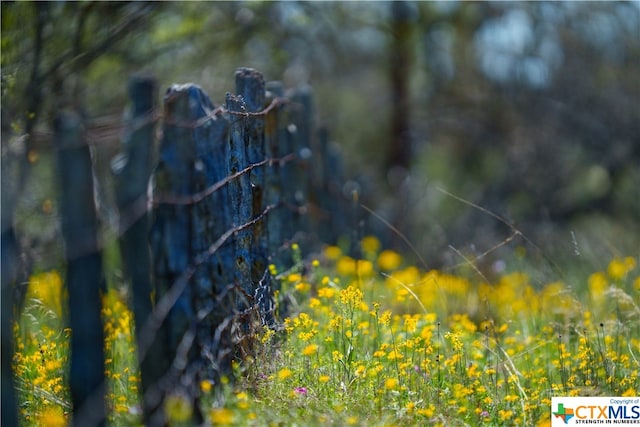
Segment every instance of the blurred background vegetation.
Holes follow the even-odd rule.
[[[558,262],[580,258],[605,264],[614,255],[640,253],[640,3],[636,2],[205,2],[2,2],[2,230],[15,224],[27,265],[39,269],[55,266],[61,256],[51,134],[52,114],[62,106],[82,106],[89,121],[100,187],[99,196],[105,224],[115,224],[108,177],[109,161],[118,149],[119,129],[115,126],[126,104],[126,82],[132,73],[156,75],[162,87],[190,81],[200,84],[217,104],[233,86],[233,71],[240,66],[255,67],[269,80],[282,80],[288,88],[308,83],[314,89],[317,121],[327,128],[343,157],[348,189],[360,188],[361,202],[406,235],[431,267],[456,264],[490,251],[480,262],[484,270],[501,269],[499,259],[513,256],[519,246]],[[386,246],[408,249],[397,233],[363,209],[359,214],[364,224],[362,232],[378,234]],[[472,205],[491,211],[505,222]]]

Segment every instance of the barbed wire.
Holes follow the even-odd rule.
[[[295,153],[291,153],[287,155],[279,158],[268,158],[250,165],[240,171],[234,173],[208,187],[200,192],[188,195],[169,195],[163,194],[153,200],[154,207],[160,204],[187,205],[194,204],[201,201],[229,183],[232,180],[250,172],[259,167],[267,165],[269,166],[276,165],[281,166],[300,157]]]
[[[225,115],[235,116],[243,118],[255,118],[264,117],[278,107],[284,105],[297,105],[287,97],[276,97],[261,111],[255,112],[230,110],[223,106],[218,106],[211,111],[203,106],[204,116],[197,120],[185,121],[171,119],[159,108],[154,108],[143,115],[132,118],[123,118],[117,115],[106,115],[93,118],[85,122],[85,139],[76,145],[65,147],[65,149],[86,145],[96,145],[106,143],[113,143],[122,138],[122,134],[132,133],[148,125],[162,122],[163,124],[182,128],[195,129],[202,127],[213,121],[217,121]],[[49,130],[39,130],[33,132],[31,136],[32,147],[40,149],[59,149],[53,146],[49,143],[55,138],[54,132]],[[12,143],[19,144],[26,140],[27,134],[19,134],[11,138]]]
[[[232,111],[221,106],[212,110],[204,109],[206,115],[201,119],[191,122],[181,122],[167,121],[166,115],[162,113],[157,109],[151,110],[145,114],[131,119],[121,119],[113,115],[103,116],[89,121],[86,130],[86,135],[79,144],[65,146],[63,150],[95,145],[105,140],[115,141],[125,138],[126,133],[132,133],[149,125],[162,121],[168,125],[193,129],[204,126],[212,120],[218,120],[222,114],[228,114],[248,118],[265,116],[279,106],[293,103],[286,97],[275,97],[264,109],[258,112]],[[120,238],[131,225],[152,209],[160,204],[190,205],[200,202],[222,188],[233,180],[251,172],[256,168],[265,167],[282,166],[299,158],[298,153],[290,153],[280,157],[266,158],[230,175],[199,192],[189,195],[169,195],[165,194],[154,196],[148,193],[139,197],[124,210],[120,210],[114,219],[106,222],[107,227],[116,231],[113,235]],[[53,132],[37,131],[35,141],[52,140],[55,136]],[[300,211],[301,207],[283,201],[280,205],[295,211]],[[59,148],[40,144],[37,148]],[[101,240],[98,245],[102,246],[106,243]]]

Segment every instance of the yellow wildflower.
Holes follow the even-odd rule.
[[[333,288],[329,287],[325,287],[318,289],[318,296],[319,298],[323,298],[330,299],[334,297],[337,291]]]
[[[318,345],[314,344],[310,344],[303,349],[302,354],[306,356],[311,356],[317,353],[318,351]]]
[[[307,292],[311,289],[311,285],[309,283],[302,281],[300,282],[298,282],[295,286],[296,291],[303,293]]]
[[[269,269],[269,273],[273,276],[276,276],[278,273],[277,268],[275,264],[269,264],[268,269]]]
[[[285,380],[293,375],[293,371],[287,368],[284,368],[280,370],[277,375],[279,380]]]
[[[351,257],[347,256],[341,256],[337,261],[335,267],[337,273],[341,276],[348,276],[356,274],[356,260]]]
[[[238,401],[237,406],[241,409],[248,409],[249,405],[248,399],[249,397],[247,393],[245,392],[240,392],[236,394],[236,397]]]
[[[200,388],[203,393],[207,393],[211,391],[212,387],[212,382],[208,380],[202,380],[200,383]]]
[[[588,285],[592,301],[597,301],[601,300],[604,295],[605,290],[607,289],[609,285],[608,280],[604,273],[600,272],[597,272],[590,275],[588,279]]]
[[[399,387],[398,386],[399,383],[397,378],[387,378],[385,381],[384,385],[385,389],[390,390],[395,390]]]
[[[632,257],[626,257],[624,258],[615,258],[608,264],[607,272],[610,278],[617,281],[622,280],[626,277],[627,273],[634,269],[636,266],[636,260]]]
[[[234,419],[234,415],[232,411],[226,408],[215,408],[210,411],[210,415],[211,421],[213,425],[229,425],[233,423]]]
[[[374,254],[378,252],[381,246],[380,240],[374,236],[365,236],[361,241],[361,246],[364,253],[370,254]]]
[[[387,359],[390,360],[394,360],[403,359],[404,355],[403,357],[402,353],[398,352],[397,349],[394,349],[387,354]]]
[[[433,405],[429,405],[429,407],[425,408],[418,409],[416,412],[421,415],[426,417],[429,418],[433,416],[435,412],[435,406]]]
[[[400,266],[402,262],[402,258],[397,252],[390,250],[383,250],[378,257],[377,262],[378,267],[382,270],[389,271],[396,270]]]
[[[299,273],[292,273],[287,276],[287,280],[291,283],[294,283],[300,281],[302,277]]]
[[[66,419],[63,412],[62,408],[58,406],[51,406],[44,409],[38,418],[37,425],[45,426],[50,427],[64,427],[66,424]]]
[[[392,313],[390,312],[392,311],[386,310],[388,311],[383,312],[381,316],[380,317],[379,322],[383,325],[389,325]]]
[[[324,253],[326,258],[330,260],[335,260],[339,258],[342,254],[342,250],[339,247],[335,246],[328,246],[327,248],[326,246]]]
[[[364,296],[362,291],[354,286],[349,286],[348,288],[340,291],[340,303],[347,305],[352,305],[358,307],[362,301]]]
[[[191,417],[193,412],[193,408],[190,400],[185,395],[179,394],[174,394],[169,396],[165,399],[164,406],[165,412],[169,420],[175,422],[187,422]]]
[[[309,299],[309,307],[312,308],[317,308],[322,306],[322,302],[317,298],[313,297]]]

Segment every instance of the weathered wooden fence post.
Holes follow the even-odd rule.
[[[228,202],[231,206],[231,215],[233,227],[237,227],[250,221],[252,214],[252,199],[250,178],[248,173],[240,173],[250,165],[247,158],[248,129],[247,122],[249,118],[246,114],[247,108],[242,96],[236,96],[227,92],[226,101],[226,108],[230,113],[231,126],[228,149],[227,166],[228,176],[240,174],[228,183],[229,195]],[[253,296],[251,286],[251,257],[252,233],[250,229],[237,230],[234,237],[235,263],[232,264],[235,271],[235,284],[244,294],[238,294],[237,306],[247,308],[250,304],[249,298]]]
[[[283,251],[283,246],[287,240],[291,239],[294,233],[294,192],[290,184],[293,178],[293,163],[287,160],[270,165],[266,172],[267,203],[276,206],[276,210],[268,216],[267,221],[269,248],[269,255],[274,263],[279,266],[288,264],[287,253]],[[287,159],[291,156],[295,156],[291,139],[289,135],[287,117],[287,108],[284,104],[277,106],[267,113],[265,117],[265,148],[267,155],[272,158]],[[284,98],[284,88],[282,83],[278,81],[273,81],[266,84],[267,94],[267,101],[272,102],[279,98]]]
[[[180,392],[180,387],[187,396],[198,397],[198,375],[214,375],[229,368],[231,345],[230,322],[235,304],[233,288],[237,274],[234,270],[237,258],[230,243],[231,217],[233,206],[229,206],[228,189],[224,182],[228,179],[227,158],[228,122],[223,115],[218,114],[206,94],[196,85],[174,85],[167,91],[164,101],[164,124],[158,164],[154,175],[155,179],[153,221],[150,235],[157,299],[156,314],[168,307],[163,326],[165,341],[163,358],[170,369],[166,392]],[[197,413],[193,421],[199,421]]]
[[[262,74],[252,68],[239,68],[236,72],[236,93],[243,98],[248,115],[245,132],[248,164],[255,165],[264,162],[267,156],[265,137],[265,116],[261,113],[265,105],[265,84]],[[251,261],[251,295],[260,312],[261,320],[263,324],[273,325],[275,321],[273,315],[274,307],[271,289],[271,277],[267,269],[269,246],[267,219],[263,218],[255,223],[252,228],[252,243],[250,251]],[[271,173],[269,169],[273,166],[265,163],[263,166],[254,168],[250,175],[252,215],[253,220],[263,216],[270,207],[267,200],[271,198],[268,193],[270,189],[267,185],[267,175]]]
[[[293,191],[295,207],[295,231],[302,234],[308,242],[310,229],[309,208],[309,189],[312,181],[310,163],[314,154],[312,150],[313,116],[312,90],[310,86],[305,85],[296,89],[291,97],[292,101],[290,116],[292,123],[288,126],[293,148],[299,158],[293,166],[293,181],[289,182],[293,187]]]
[[[346,202],[342,194],[343,172],[341,157],[335,144],[330,142],[327,128],[321,128],[318,132],[317,142],[318,160],[314,163],[316,170],[314,174],[315,180],[310,198],[317,204],[316,222],[315,226],[321,242],[335,244],[340,236],[348,232],[348,214],[344,208]]]
[[[0,424],[10,426],[18,424],[17,417],[17,411],[12,364],[14,352],[13,338],[14,332],[13,326],[14,320],[14,301],[13,294],[17,276],[16,267],[18,260],[18,246],[14,229],[9,218],[5,219],[6,212],[8,209],[3,196],[1,244],[0,252],[1,260],[1,313],[1,373],[2,377],[0,402],[2,409],[0,416]]]
[[[160,336],[145,328],[152,311],[152,293],[150,255],[148,240],[149,220],[147,213],[148,198],[147,192],[152,166],[156,119],[155,115],[157,86],[153,77],[132,77],[129,83],[130,109],[127,113],[125,135],[122,142],[123,150],[112,162],[112,168],[115,178],[115,188],[116,200],[119,213],[120,245],[123,261],[133,292],[133,308],[143,395],[146,399],[143,407],[144,419],[148,422],[150,415],[150,409],[157,404],[157,396],[152,386],[163,376],[165,367],[157,355]],[[141,337],[143,333],[154,333],[154,337]]]
[[[84,129],[80,116],[72,111],[62,111],[57,116],[54,124],[55,134],[55,144],[58,151],[58,158],[60,182],[60,200],[63,236],[65,241],[65,255],[67,262],[66,281],[69,299],[69,318],[71,330],[71,352],[70,385],[73,408],[73,425],[77,426],[100,425],[104,424],[105,415],[104,360],[104,333],[101,315],[101,303],[100,290],[105,288],[101,255],[98,240],[98,221],[94,202],[92,165],[89,148],[84,138]]]

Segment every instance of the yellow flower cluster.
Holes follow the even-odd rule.
[[[435,270],[427,271],[406,264],[398,253],[382,249],[376,239],[368,238],[362,241],[363,261],[346,256],[338,247],[328,247],[323,258],[334,265],[339,277],[318,276],[309,293],[308,309],[287,320],[288,338],[282,349],[286,363],[263,385],[273,394],[282,389],[282,398],[289,402],[290,388],[304,389],[305,399],[329,399],[313,404],[321,408],[338,397],[365,407],[370,418],[362,419],[362,413],[345,413],[342,424],[352,415],[365,425],[378,422],[388,413],[408,424],[460,422],[473,425],[533,425],[547,421],[551,395],[559,393],[570,395],[586,392],[620,395],[640,392],[639,369],[635,361],[640,350],[640,316],[623,326],[614,322],[615,311],[596,313],[601,322],[594,320],[593,298],[612,298],[608,290],[612,282],[631,300],[626,306],[621,295],[617,297],[618,310],[631,310],[630,303],[638,299],[634,276],[635,262],[632,258],[614,259],[605,273],[594,273],[584,285],[591,299],[586,301],[563,281],[534,286],[526,274],[518,272],[506,273],[493,283],[478,282],[453,274]]]
[[[20,399],[24,402],[20,405],[20,413],[23,423],[29,425],[44,425],[61,426],[66,424],[71,408],[69,401],[69,391],[65,383],[69,346],[70,330],[64,328],[62,313],[65,296],[60,275],[55,271],[35,275],[30,278],[26,296],[25,306],[21,321],[15,324],[15,352],[13,360],[13,368],[17,381]]]
[[[112,416],[130,423],[137,419],[135,414],[139,413],[139,401],[140,377],[137,371],[137,358],[135,350],[135,336],[133,324],[133,315],[124,301],[125,296],[119,293],[114,289],[110,289],[103,297],[103,307],[102,312],[105,334],[105,376],[109,382],[110,388],[107,396],[112,409]],[[177,398],[168,400],[169,409],[176,413],[178,419],[185,410],[179,405],[181,401]]]
[[[66,290],[63,285],[60,275],[55,269],[51,271],[37,274],[30,278],[26,296],[26,301],[38,301],[42,307],[46,307],[54,313],[57,319],[61,319],[63,306],[66,304]]]
[[[307,420],[311,424],[354,425],[548,425],[551,396],[587,394],[637,396],[640,391],[640,368],[637,362],[640,351],[640,278],[635,257],[616,258],[581,282],[532,283],[528,275],[513,270],[490,282],[437,270],[425,271],[408,263],[399,253],[384,249],[378,240],[370,236],[361,241],[362,260],[347,256],[338,246],[329,246],[311,269],[293,268],[279,274],[275,265],[269,267],[283,294],[289,293],[295,310],[284,322],[284,333],[266,328],[260,336],[261,343],[251,361],[234,365],[240,376],[234,382],[225,377],[217,384],[207,380],[199,382],[206,425],[269,425],[288,424],[278,420]],[[69,396],[64,384],[69,334],[58,318],[65,300],[60,276],[53,272],[33,277],[26,312],[16,329],[17,352],[13,363],[23,395],[22,416],[25,425],[63,425],[68,422]],[[122,294],[112,290],[104,296],[103,315],[105,327],[106,371],[113,424],[121,425],[138,424],[139,378],[135,366],[133,319]],[[194,411],[191,400],[177,393],[165,400],[165,409],[173,425],[186,424]],[[35,313],[47,312],[46,321],[34,324]]]
[[[55,270],[30,277],[25,308],[15,328],[16,348],[13,365],[23,403],[20,405],[22,421],[25,425],[66,425],[71,409],[69,391],[65,381],[68,369],[70,329],[66,329],[62,315],[66,300],[62,279]],[[102,313],[105,331],[105,375],[110,384],[107,395],[112,416],[111,421],[118,420],[127,424],[135,422],[139,397],[139,376],[136,371],[136,363],[132,315],[118,292],[111,290],[103,298],[103,308]]]

